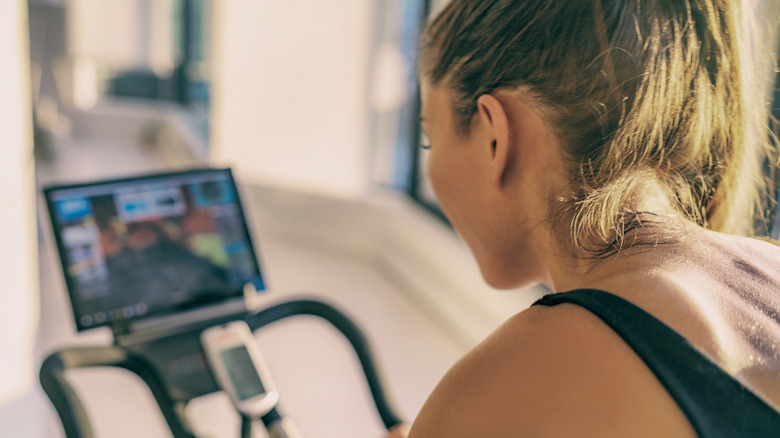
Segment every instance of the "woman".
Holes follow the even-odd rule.
[[[750,233],[769,186],[757,183],[766,154],[763,107],[752,105],[754,76],[746,77],[739,2],[727,0],[600,0],[588,1],[516,0],[453,0],[424,31],[421,57],[422,125],[430,140],[429,175],[443,210],[474,253],[486,281],[497,288],[513,288],[540,281],[555,293],[511,319],[454,366],[434,390],[408,433],[408,437],[607,437],[780,436],[780,248],[765,241],[736,236]],[[396,429],[391,436],[407,436],[405,426]]]

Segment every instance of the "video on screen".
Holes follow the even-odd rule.
[[[224,300],[228,296],[239,295],[244,284],[259,277],[257,265],[231,180],[227,177],[215,179],[191,177],[189,181],[171,180],[138,184],[115,184],[102,191],[92,187],[83,193],[64,191],[53,200],[54,209],[65,259],[66,275],[70,280],[71,293],[79,324],[83,327],[102,325],[115,320],[132,318]]]

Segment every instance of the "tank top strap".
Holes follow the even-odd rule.
[[[650,369],[664,386],[683,411],[700,437],[780,437],[780,414],[705,356],[677,332],[639,307],[611,293],[592,289],[579,289],[574,291],[547,295],[537,301],[533,305],[552,306],[567,303],[583,307],[601,319],[629,345]]]

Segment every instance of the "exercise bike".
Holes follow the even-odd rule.
[[[243,320],[243,343],[250,351],[254,332],[276,321],[297,315],[313,315],[324,319],[345,335],[358,356],[382,422],[388,429],[401,422],[384,393],[366,337],[350,319],[328,304],[314,300],[287,301],[259,311],[249,300],[265,287],[231,169],[205,168],[43,188],[78,331],[109,325],[115,338],[112,346],[66,348],[48,356],[40,368],[40,381],[61,419],[67,438],[94,438],[89,418],[78,396],[65,377],[66,370],[91,367],[120,367],[135,373],[147,384],[175,438],[195,438],[184,409],[191,400],[224,389],[235,399],[236,391],[227,384],[220,357],[210,355],[202,336],[207,330]],[[242,436],[249,437],[254,420],[261,420],[273,437],[291,436],[290,427],[270,398],[248,410],[241,396],[233,402],[242,415]],[[258,378],[238,387],[265,389]],[[254,365],[246,370],[257,369],[255,353],[242,363]],[[150,328],[149,321],[168,321]]]
[[[368,340],[356,324],[333,306],[317,300],[304,299],[284,302],[256,312],[249,312],[239,318],[229,316],[195,323],[176,333],[152,340],[129,343],[118,341],[124,335],[119,327],[114,329],[115,344],[111,346],[66,348],[49,355],[40,368],[41,385],[57,411],[67,438],[91,438],[95,436],[89,419],[79,397],[65,377],[65,371],[78,368],[99,367],[117,367],[126,369],[138,375],[150,389],[172,433],[175,438],[197,438],[185,413],[186,405],[193,399],[222,390],[211,368],[190,369],[185,375],[172,372],[168,364],[177,359],[203,355],[203,349],[200,337],[203,331],[215,326],[237,321],[244,321],[253,332],[277,321],[299,315],[310,315],[324,319],[341,332],[352,346],[359,360],[381,421],[388,430],[402,422],[386,395]],[[275,405],[259,418],[272,438],[294,438],[299,435],[290,419],[283,416],[279,408]],[[256,418],[241,412],[242,423],[241,438],[250,438]]]

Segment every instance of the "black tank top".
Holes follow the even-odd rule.
[[[702,354],[684,338],[672,329],[642,309],[615,295],[597,290],[576,290],[571,292],[546,295],[533,305],[553,306],[564,303],[576,304],[588,310],[600,318],[618,334],[638,355],[656,376],[684,412],[698,435],[705,438],[721,437],[725,438],[744,437],[780,437],[780,414]]]

